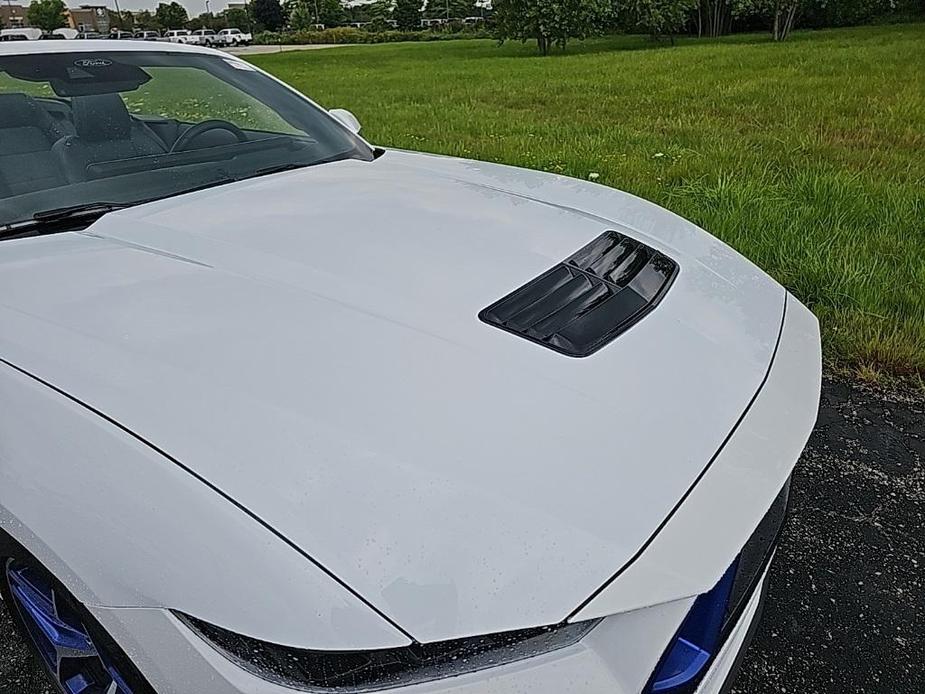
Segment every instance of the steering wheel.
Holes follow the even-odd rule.
[[[182,151],[195,139],[207,132],[215,130],[221,130],[231,133],[241,143],[248,142],[248,138],[245,132],[240,128],[232,123],[221,120],[206,120],[190,127],[179,136],[170,149],[170,153]]]

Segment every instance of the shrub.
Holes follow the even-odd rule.
[[[806,27],[832,27],[864,24],[889,13],[895,9],[896,3],[892,0],[809,0],[804,3],[802,25]]]
[[[261,32],[254,37],[254,43],[265,45],[288,44],[366,44],[412,41],[430,41],[477,38],[490,38],[490,34],[485,30],[477,29],[468,29],[457,32],[423,31],[407,31],[393,30],[373,32],[351,27],[339,27],[318,31],[307,30],[284,33],[276,32]]]

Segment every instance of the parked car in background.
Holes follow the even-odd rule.
[[[218,47],[227,45],[227,41],[225,37],[218,34],[213,29],[200,29],[192,32],[186,42],[191,44],[209,47]]]
[[[161,39],[159,31],[149,30],[139,30],[134,33],[134,37],[136,40],[155,41]]]
[[[165,32],[164,37],[167,41],[174,43],[188,43],[192,31],[186,30],[169,30]]]
[[[76,39],[83,40],[95,40],[106,39],[107,37],[103,34],[96,32],[79,32],[76,37]]]
[[[42,30],[34,27],[21,27],[18,29],[6,29],[0,30],[0,34],[4,36],[10,36],[12,41],[36,41],[42,37]]]
[[[26,41],[30,40],[27,36],[14,32],[9,33],[0,33],[0,42],[13,41]]]
[[[12,28],[0,30],[0,40],[5,41],[16,41],[37,40],[42,37],[42,30],[35,28]]]
[[[250,44],[253,38],[251,33],[246,33],[236,28],[227,28],[219,31],[218,35],[224,39],[227,45],[232,46],[245,46]]]
[[[117,29],[110,30],[109,39],[122,40],[126,40],[135,38],[133,32],[124,31]]]

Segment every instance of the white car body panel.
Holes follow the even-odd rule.
[[[630,563],[608,587],[570,618],[575,621],[600,617],[671,599],[684,594],[697,595],[713,587],[744,544],[792,473],[793,467],[811,433],[818,412],[821,376],[821,358],[818,321],[813,314],[791,296],[777,352],[766,383],[732,436],[702,478],[637,560]]]
[[[226,55],[208,48],[189,45],[161,43],[154,45],[124,40],[96,39],[87,40],[64,40],[39,44],[19,45],[15,42],[9,43],[0,43],[0,55],[70,53],[74,52],[87,53],[95,50],[122,51],[137,51],[148,52],[152,51],[177,53],[182,52],[208,53],[212,54]]]
[[[285,542],[159,453],[82,406],[0,362],[0,402],[17,403],[0,417],[0,526],[40,559],[87,606],[160,606],[175,609],[265,638],[324,649],[376,648],[406,645],[410,640]]]
[[[86,230],[0,243],[0,402],[14,404],[0,421],[0,524],[60,579],[125,650],[160,694],[281,694],[292,691],[249,673],[208,645],[172,613],[178,610],[247,637],[309,650],[355,650],[386,648],[601,617],[600,624],[573,646],[511,664],[391,691],[407,694],[639,693],[698,595],[710,589],[736,556],[789,476],[815,421],[820,381],[819,333],[814,316],[761,270],[690,222],[635,196],[574,179],[473,161],[389,150],[373,162],[345,161],[243,181],[107,214]],[[575,360],[483,323],[479,311],[555,265],[607,230],[617,230],[669,256],[680,265],[674,283],[652,312],[596,354]],[[187,44],[95,41],[0,44],[0,54],[115,51],[227,54]],[[758,609],[759,589],[752,597],[698,693],[719,693]]]
[[[679,261],[681,272],[655,312],[593,357],[571,360],[481,323],[478,311],[571,254],[609,228],[624,229],[618,197],[607,220],[506,193],[494,186],[512,171],[459,163],[455,178],[423,166],[412,154],[387,154],[373,163],[347,161],[220,187],[107,215],[85,232],[5,243],[0,250],[0,355],[104,413],[177,459],[288,538],[420,641],[430,641],[557,623],[565,618],[643,546],[712,457],[760,387],[780,331],[785,292],[751,265],[733,258],[724,272],[706,268],[677,247],[697,245],[665,220],[666,236],[685,239],[675,247],[632,229],[627,231]],[[720,243],[703,234],[699,244],[723,252]],[[241,210],[262,209],[259,222]],[[664,394],[654,406],[645,394]],[[383,232],[385,206],[393,210]]]

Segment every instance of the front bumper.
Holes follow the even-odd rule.
[[[606,619],[579,643],[566,649],[502,667],[431,683],[386,691],[390,694],[521,694],[526,691],[536,694],[560,694],[567,692],[594,694],[639,694],[665,646],[694,600],[683,600]],[[293,694],[293,690],[256,677],[239,668],[203,641],[167,610],[146,609],[94,608],[93,614],[133,657],[158,694]],[[765,573],[698,689],[697,694],[725,694],[724,686],[732,677],[757,622],[767,578]]]
[[[640,694],[696,601],[692,597],[605,618],[579,642],[567,648],[506,665],[427,683],[384,690],[384,694],[512,694],[527,691],[543,694],[579,693],[596,694]],[[130,655],[159,694],[291,694],[296,690],[246,672],[219,652],[167,609],[96,608],[90,611]],[[746,544],[728,573],[733,576],[724,614],[720,640],[695,690],[697,694],[726,694],[757,624],[768,581],[768,571],[785,517],[789,495],[788,482]]]

